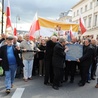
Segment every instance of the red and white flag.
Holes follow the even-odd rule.
[[[40,27],[37,15],[37,12],[34,17],[33,22],[30,28],[29,35],[30,33],[30,39],[31,41],[34,37],[34,33],[36,33],[36,31],[40,30]]]
[[[11,16],[10,9],[10,5],[9,0],[8,1],[8,5],[6,11],[7,18],[6,19],[6,28],[7,28],[11,27],[12,29],[11,20]]]
[[[14,30],[14,36],[17,36],[17,31],[15,27]]]
[[[80,16],[79,21],[79,23],[81,31],[82,34],[86,32],[86,27],[85,27],[83,18]]]

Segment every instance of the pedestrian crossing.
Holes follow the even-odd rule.
[[[0,98],[22,98],[23,93],[25,89],[26,88],[18,88],[11,90],[11,93],[7,94],[5,91],[5,87],[1,87],[0,92]]]
[[[17,88],[15,92],[14,93],[11,98],[21,98],[23,93],[25,89],[26,88]]]

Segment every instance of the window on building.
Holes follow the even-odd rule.
[[[81,13],[83,13],[83,8],[81,8]]]
[[[79,10],[77,10],[77,15],[79,15]]]
[[[98,16],[97,13],[94,17],[94,26],[97,26],[97,22],[98,18],[97,20]]]
[[[92,2],[90,2],[90,9],[92,9]]]
[[[88,20],[88,27],[91,27],[91,15]]]
[[[72,22],[72,19],[69,19],[69,22]]]
[[[87,5],[85,5],[85,11],[87,11]]]
[[[79,23],[78,19],[77,21],[76,19],[76,23]]]
[[[98,6],[98,0],[96,0],[96,6]]]
[[[84,18],[84,25],[87,26],[86,22],[87,24],[87,18]]]
[[[75,16],[75,11],[74,13],[74,18]]]

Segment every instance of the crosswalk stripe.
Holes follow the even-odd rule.
[[[26,88],[17,88],[15,92],[14,93],[11,98],[21,98],[22,95],[25,89]]]

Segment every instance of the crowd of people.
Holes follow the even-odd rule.
[[[97,69],[97,65],[98,51],[97,42],[95,39],[91,38],[86,38],[82,40],[77,40],[77,38],[73,37],[71,40],[71,42],[68,42],[66,38],[61,36],[59,38],[55,36],[48,38],[41,37],[37,39],[33,39],[32,41],[28,38],[30,38],[29,34],[25,34],[24,36],[20,35],[16,36],[9,36],[5,34],[1,34],[0,45],[0,58],[2,59],[0,62],[0,64],[4,70],[5,80],[6,93],[10,93],[10,91],[13,86],[14,78],[19,78],[23,77],[24,82],[28,82],[28,80],[32,80],[32,75],[36,75],[37,74],[44,77],[44,84],[48,86],[48,85],[52,86],[53,89],[58,90],[59,90],[59,87],[61,87],[63,82],[67,82],[74,83],[75,74],[77,71],[78,70],[80,77],[81,78],[78,84],[79,86],[83,86],[87,83],[90,83],[90,80],[95,80],[96,73]],[[66,60],[66,53],[71,50],[65,45],[69,44],[79,44],[83,45],[83,55],[75,61],[70,60]],[[95,87],[98,88],[98,80],[97,83]]]

